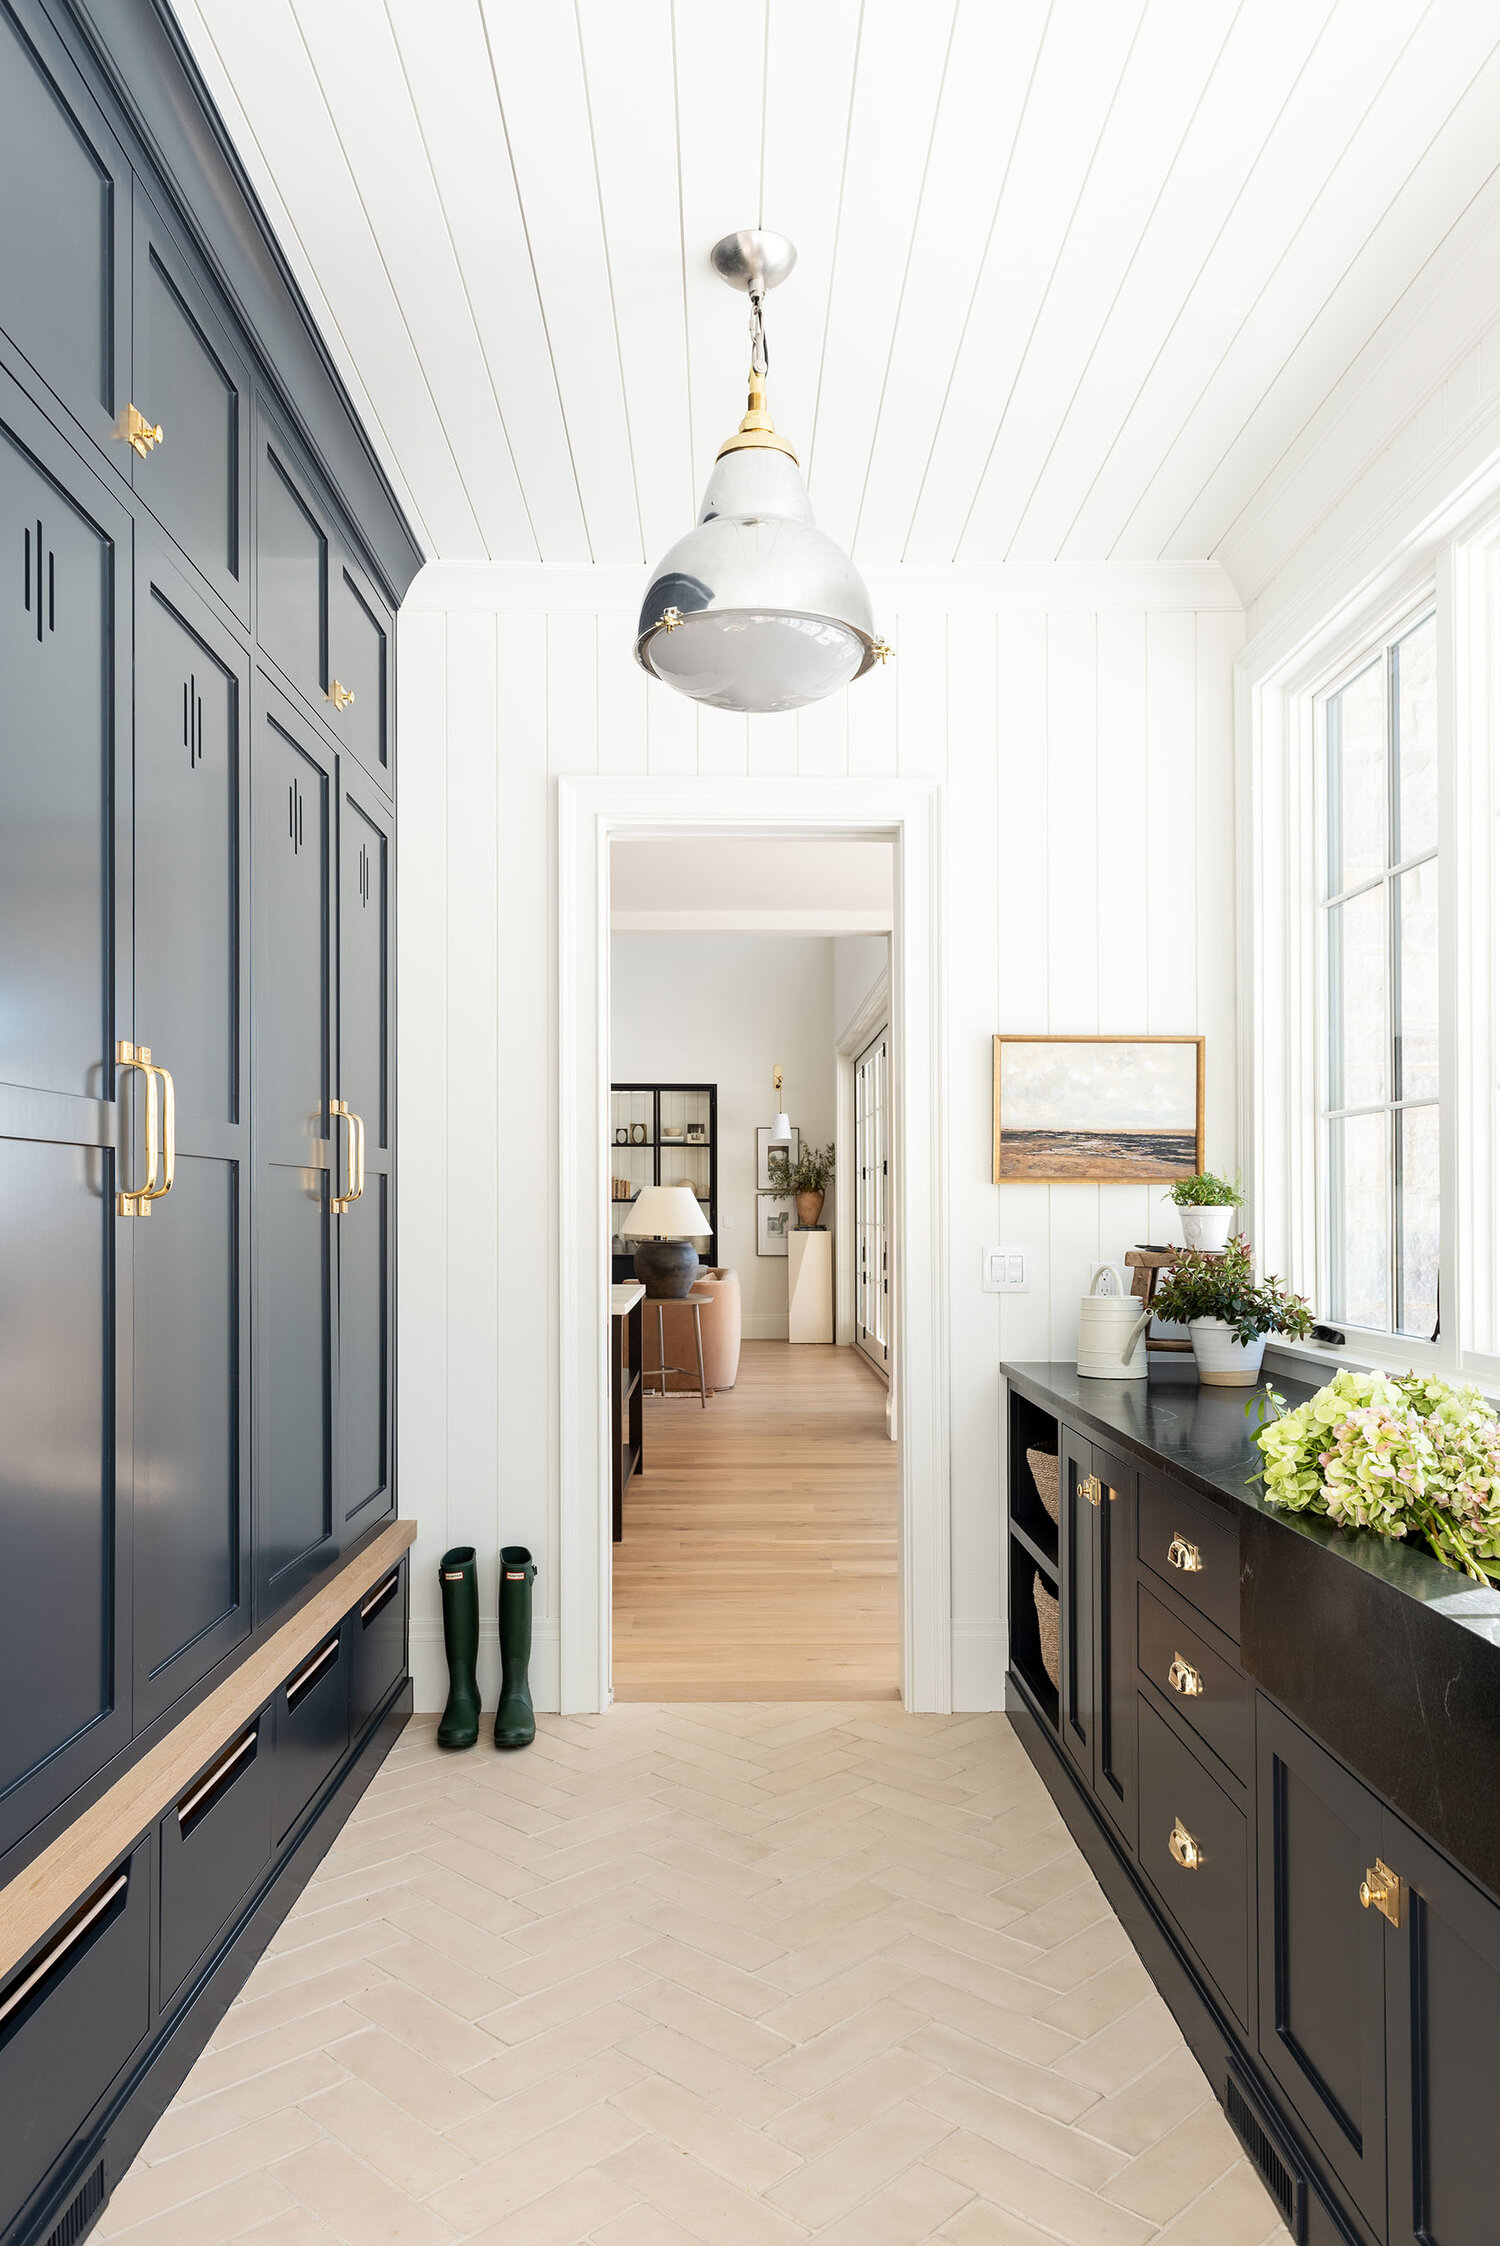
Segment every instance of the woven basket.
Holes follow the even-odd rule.
[[[1036,1489],[1044,1509],[1055,1525],[1059,1520],[1059,1461],[1056,1454],[1028,1448],[1026,1455]]]
[[[1040,1575],[1034,1578],[1033,1592],[1038,1628],[1042,1665],[1055,1690],[1060,1689],[1059,1602],[1045,1587]]]

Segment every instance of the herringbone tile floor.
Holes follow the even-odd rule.
[[[1261,2246],[1288,2241],[1189,2053],[1003,1718],[923,1718],[870,1704],[618,1706],[602,1719],[544,1718],[533,1750],[440,1755],[430,1719],[411,1725],[108,2207],[101,2233],[143,2246],[437,2246],[459,2238],[493,2246],[833,2246]]]

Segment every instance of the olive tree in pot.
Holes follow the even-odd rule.
[[[1210,1385],[1250,1386],[1258,1379],[1267,1338],[1272,1332],[1302,1338],[1310,1331],[1313,1316],[1306,1300],[1283,1289],[1274,1277],[1257,1284],[1251,1245],[1245,1235],[1237,1235],[1218,1253],[1188,1249],[1159,1287],[1151,1305],[1157,1318],[1189,1327],[1200,1382]]]
[[[1238,1186],[1211,1173],[1200,1173],[1178,1181],[1170,1190],[1168,1197],[1179,1210],[1185,1245],[1192,1250],[1222,1251],[1228,1240],[1234,1212],[1241,1204],[1242,1196]]]
[[[825,1148],[804,1148],[794,1163],[785,1152],[770,1151],[767,1165],[772,1180],[771,1191],[773,1199],[794,1199],[799,1229],[816,1229],[822,1211],[827,1185],[835,1166],[835,1146],[831,1141]]]

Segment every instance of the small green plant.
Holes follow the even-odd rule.
[[[786,1153],[773,1150],[768,1154],[767,1165],[772,1182],[770,1190],[774,1198],[786,1200],[800,1193],[824,1192],[835,1167],[835,1144],[831,1141],[825,1148],[803,1148],[796,1162],[792,1162]]]
[[[1167,1197],[1178,1207],[1239,1207],[1244,1199],[1237,1180],[1234,1184],[1211,1173],[1200,1173],[1178,1181],[1172,1186]]]
[[[1306,1300],[1283,1289],[1274,1277],[1257,1284],[1250,1241],[1243,1235],[1236,1235],[1220,1253],[1186,1250],[1160,1285],[1152,1302],[1153,1313],[1164,1322],[1188,1324],[1197,1319],[1216,1319],[1229,1328],[1235,1341],[1247,1346],[1263,1335],[1277,1332],[1304,1338],[1312,1326],[1312,1312]]]

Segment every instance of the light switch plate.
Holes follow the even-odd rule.
[[[1002,1245],[985,1247],[982,1252],[982,1286],[984,1292],[999,1294],[1029,1293],[1029,1252],[1023,1248]]]

